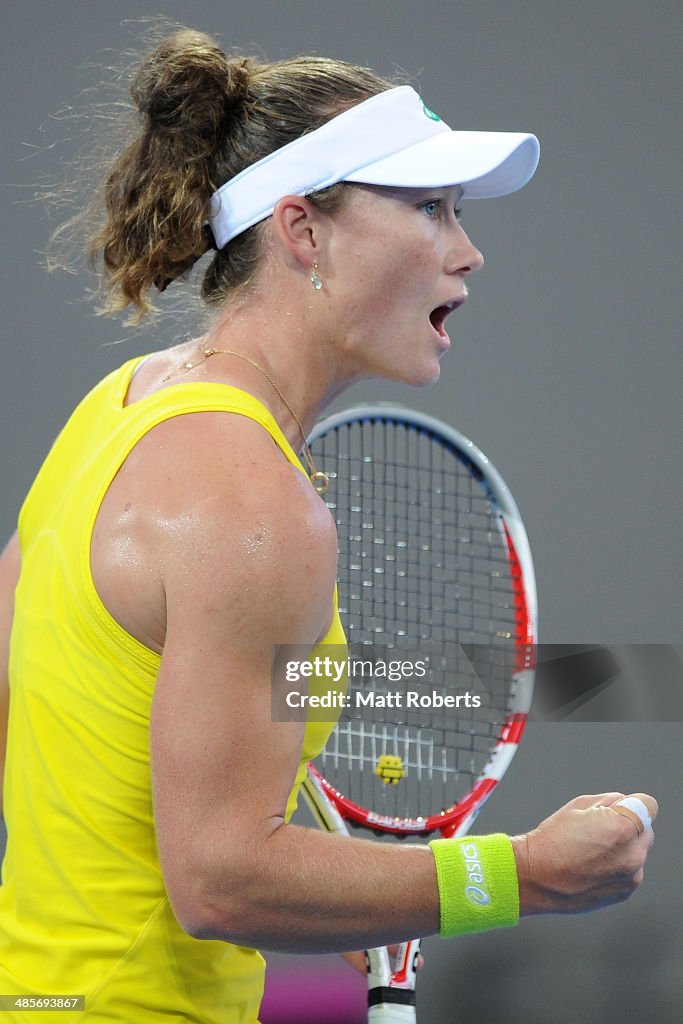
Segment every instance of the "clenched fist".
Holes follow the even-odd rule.
[[[520,888],[520,910],[522,916],[546,913],[577,913],[586,912],[626,900],[642,882],[645,862],[654,839],[653,833],[646,820],[641,825],[637,815],[618,812],[613,807],[626,797],[622,792],[576,797],[527,834],[513,838]],[[645,794],[630,794],[644,804],[653,821],[659,806],[654,798]]]

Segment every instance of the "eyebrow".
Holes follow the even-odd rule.
[[[397,198],[403,198],[411,201],[420,197],[432,195],[438,191],[454,188],[456,189],[456,203],[460,203],[464,195],[464,187],[461,185],[448,185],[428,187],[382,186],[384,185],[365,184],[357,183],[359,187]]]

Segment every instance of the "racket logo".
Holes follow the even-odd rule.
[[[465,888],[464,892],[467,900],[471,903],[484,906],[490,903],[490,896],[485,887],[485,880],[477,847],[474,842],[466,842],[460,847],[464,860],[469,884]]]

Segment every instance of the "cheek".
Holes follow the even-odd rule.
[[[424,315],[425,305],[429,303],[429,297],[434,291],[435,277],[433,269],[434,264],[423,250],[404,254],[395,262],[390,272],[385,275],[383,291],[388,307],[394,310],[396,315],[411,320]]]
[[[422,249],[412,249],[400,248],[394,240],[386,245],[378,254],[375,268],[375,278],[379,285],[381,284],[387,300],[394,302],[423,295],[429,283],[429,277],[427,269],[430,264],[429,255]]]
[[[401,298],[406,284],[406,274],[398,268],[393,260],[387,258],[387,250],[375,249],[371,252],[367,249],[356,248],[355,252],[349,252],[346,265],[348,277],[344,285],[351,307],[358,313],[370,318],[378,314],[386,316]]]
[[[385,327],[395,332],[402,326],[409,326],[413,331],[417,317],[423,316],[425,304],[434,289],[436,279],[437,255],[432,241],[422,238],[407,244],[405,232],[373,230],[349,233],[345,238],[338,236],[334,254],[338,269],[335,274],[338,296],[342,300],[347,327],[365,334],[368,341]]]

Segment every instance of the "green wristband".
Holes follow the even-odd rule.
[[[440,935],[446,937],[514,925],[519,920],[519,891],[516,864],[511,841],[504,833],[455,839],[438,839],[429,843],[435,859],[440,903]]]

